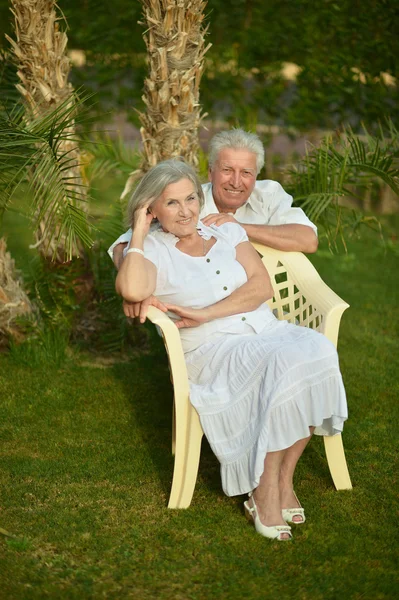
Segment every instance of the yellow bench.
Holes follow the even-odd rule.
[[[274,297],[267,302],[278,318],[312,328],[322,333],[336,346],[341,316],[349,306],[324,283],[311,263],[303,254],[294,252],[280,252],[252,241],[270,275],[274,290]],[[170,318],[157,308],[150,306],[147,317],[161,329],[168,355],[174,390],[173,430],[172,435],[172,452],[175,456],[173,480],[168,508],[187,508],[191,502],[197,477],[203,433],[198,414],[189,401],[189,385],[186,367],[178,329]],[[333,481],[337,490],[352,488],[344,451],[341,434],[330,437],[323,436],[328,464]]]

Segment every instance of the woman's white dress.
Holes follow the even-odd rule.
[[[309,435],[309,426],[316,426],[315,434],[333,435],[342,431],[347,415],[347,404],[335,347],[326,337],[310,329],[277,320],[265,303],[256,310],[218,319],[195,328],[185,328],[180,331],[190,382],[190,400],[198,412],[205,435],[220,462],[223,489],[228,496],[246,493],[256,488],[263,471],[264,460],[267,452],[284,449]],[[145,240],[144,249],[145,257],[157,266],[157,284],[154,294],[162,301],[195,308],[201,308],[222,300],[247,281],[246,271],[237,260],[235,247],[248,239],[244,230],[239,224],[231,223],[208,227],[199,222],[198,231],[205,238],[216,237],[216,242],[205,257],[192,257],[181,252],[176,246],[178,238],[159,229],[151,232]]]

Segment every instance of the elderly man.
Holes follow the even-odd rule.
[[[205,225],[219,225],[227,221],[240,223],[251,239],[273,248],[285,251],[299,251],[309,253],[315,252],[318,246],[317,229],[300,208],[292,208],[292,197],[286,193],[278,182],[270,180],[257,181],[256,178],[264,164],[264,148],[258,136],[240,129],[233,129],[215,135],[210,142],[209,151],[209,182],[203,185],[205,200],[200,216]],[[109,249],[109,253],[118,269],[123,259],[123,252],[131,238],[131,230],[119,237]],[[139,316],[144,321],[146,310],[145,305],[140,309],[124,303],[124,309],[126,316]]]

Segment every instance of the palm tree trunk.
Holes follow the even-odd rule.
[[[142,125],[140,131],[144,147],[144,152],[140,169],[131,174],[126,184],[122,199],[130,191],[136,179],[160,161],[173,157],[180,156],[195,167],[198,167],[198,128],[202,119],[199,101],[199,87],[204,65],[204,55],[212,44],[205,45],[205,36],[208,28],[204,26],[204,11],[207,1],[199,0],[142,0],[146,32],[144,38],[148,52],[149,74],[145,80],[143,100],[148,112],[139,114]]]
[[[70,97],[73,103],[72,86],[68,81],[70,63],[66,54],[67,38],[66,33],[59,28],[61,17],[56,14],[56,5],[54,0],[11,0],[13,14],[15,18],[15,41],[7,36],[15,56],[20,82],[16,87],[24,98],[27,108],[27,119],[37,116],[55,108]],[[48,225],[46,214],[42,219],[36,233],[36,245],[41,255],[48,259],[63,262],[67,255],[64,237],[54,233]],[[61,140],[56,151],[61,156],[68,155],[70,159],[69,168],[64,176],[74,183],[81,193],[80,151],[75,141]],[[77,243],[71,253],[76,256],[82,253]],[[79,209],[87,210],[85,202],[79,202]],[[74,137],[74,124],[68,132]],[[65,200],[71,202],[70,198]]]
[[[17,324],[17,318],[25,314],[31,313],[32,309],[29,299],[23,290],[21,282],[16,274],[14,261],[6,250],[6,243],[3,237],[0,241],[0,348],[8,343],[8,339],[12,337],[17,340],[22,338],[22,334]]]

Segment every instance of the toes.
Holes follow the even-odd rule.
[[[293,522],[296,523],[302,523],[303,521],[303,517],[301,515],[297,514],[292,517]]]

